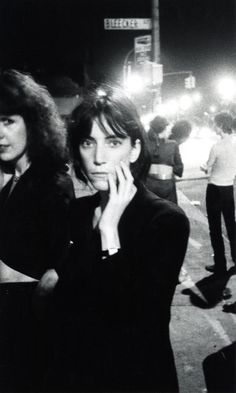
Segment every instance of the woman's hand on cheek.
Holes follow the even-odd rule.
[[[113,229],[118,227],[118,224],[123,213],[126,208],[130,202],[133,198],[136,192],[136,188],[133,182],[134,180],[129,168],[125,163],[121,162],[120,166],[116,165],[116,174],[117,182],[111,174],[108,175],[108,182],[110,191],[108,201],[106,206],[102,214],[99,224],[99,229],[101,230],[105,228]]]

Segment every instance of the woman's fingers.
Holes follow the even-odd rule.
[[[112,175],[112,174],[109,173],[108,176],[108,182],[110,193],[110,198],[114,197],[116,195],[117,191],[117,189],[114,178]]]
[[[124,174],[125,178],[131,182],[133,182],[133,177],[131,173],[130,169],[127,164],[122,161],[121,160],[120,164]]]
[[[136,189],[136,188],[133,183],[134,183],[134,179],[131,172],[129,167],[126,163],[122,162],[121,161],[121,166],[124,176],[126,180],[126,186],[125,190],[126,194],[126,197],[130,199],[132,198]]]
[[[133,177],[129,168],[128,165],[121,161],[120,166],[116,166],[116,170],[118,183],[117,189],[118,195],[121,199],[126,200],[130,200],[133,196],[134,195],[133,190],[135,188],[133,184]]]
[[[117,182],[117,191],[118,195],[123,195],[123,194],[125,190],[125,183],[126,179],[125,178],[122,170],[120,166],[116,165],[115,170],[116,170]]]
[[[109,200],[101,216],[99,223],[99,228],[103,230],[109,228],[117,228],[120,219],[125,209],[129,203],[132,199],[136,191],[136,187],[133,183],[133,178],[129,168],[126,164],[122,163],[115,167],[115,172],[116,176],[114,176],[114,173],[108,175],[109,195]]]

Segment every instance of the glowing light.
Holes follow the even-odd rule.
[[[199,136],[191,137],[180,146],[180,150],[181,156],[185,166],[185,176],[188,176],[187,167],[191,175],[193,170],[195,171],[197,176],[204,174],[200,170],[200,166],[207,161],[209,154],[211,148],[214,143],[216,143],[217,139],[215,136],[215,138],[207,132],[201,129],[201,133]]]
[[[198,92],[194,92],[192,96],[193,101],[197,103],[199,103],[202,99],[202,95]]]
[[[128,76],[126,83],[126,89],[131,93],[137,93],[142,91],[144,86],[143,80],[142,79],[139,75],[135,74],[132,74]]]
[[[185,95],[181,97],[180,96],[179,104],[181,109],[184,110],[188,110],[192,105],[192,100],[190,96],[189,95]]]
[[[104,97],[108,94],[102,89],[97,89],[97,95],[100,97]]]
[[[156,105],[154,109],[154,113],[157,115],[164,116],[166,115],[166,105],[164,103],[160,103]]]
[[[212,113],[215,113],[217,110],[216,106],[212,105],[209,107],[209,111]]]
[[[235,80],[229,77],[226,77],[218,81],[217,89],[222,98],[226,100],[233,100],[236,94],[236,84]]]
[[[176,114],[178,112],[179,108],[178,102],[177,101],[173,99],[174,100],[167,101],[165,104],[165,112],[169,114]]]
[[[215,134],[213,130],[212,129],[212,128],[205,126],[201,127],[200,127],[198,131],[198,137],[207,138],[211,138],[213,134],[214,138],[215,136]]]

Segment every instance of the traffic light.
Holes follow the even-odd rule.
[[[185,88],[187,89],[191,89],[195,88],[196,82],[195,77],[191,75],[189,77],[185,78],[184,83],[185,81]]]

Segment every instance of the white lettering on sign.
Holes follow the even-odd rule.
[[[108,18],[104,19],[104,28],[107,30],[150,30],[151,28],[151,19],[147,18]]]

